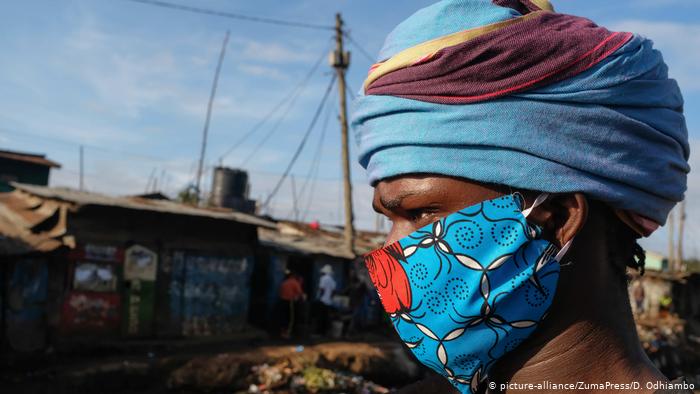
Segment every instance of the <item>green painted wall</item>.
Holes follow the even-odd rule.
[[[152,335],[155,300],[155,282],[136,279],[130,281],[125,289],[125,301],[124,305],[125,309],[124,316],[127,318],[123,319],[125,325],[125,334],[130,337],[147,337]]]

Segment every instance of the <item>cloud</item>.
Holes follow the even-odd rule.
[[[289,80],[289,76],[281,72],[276,68],[266,66],[249,64],[243,64],[238,66],[238,69],[244,73],[244,74],[256,77],[264,77],[268,79],[283,81]]]
[[[266,63],[284,64],[293,63],[306,63],[310,64],[319,56],[310,49],[299,44],[283,43],[236,38],[232,40],[232,46],[239,48],[240,57],[245,60]]]
[[[149,178],[153,174],[158,180],[159,184],[158,189],[173,197],[186,185],[193,181],[195,168],[195,160],[189,157],[179,157],[166,160],[152,160],[136,155],[122,154],[101,150],[94,150],[87,146],[85,154],[85,184],[87,190],[110,195],[129,195],[143,193]],[[52,186],[76,187],[78,183],[79,170],[76,166],[75,160],[67,161],[63,155],[55,155],[51,157],[63,162],[64,166],[60,169],[52,171],[50,181]]]
[[[186,65],[179,65],[172,51],[136,37],[131,37],[126,33],[117,35],[106,33],[88,17],[67,35],[54,57],[54,65],[60,70],[88,88],[88,92],[99,105],[90,105],[92,109],[134,118],[139,117],[144,111],[157,106],[166,106],[185,94],[184,87],[186,75],[182,70]]]
[[[661,50],[669,67],[669,75],[677,80],[683,92],[700,91],[700,24],[641,20],[623,20],[612,24],[611,29],[621,31],[629,31],[641,34],[653,40],[657,49]]]

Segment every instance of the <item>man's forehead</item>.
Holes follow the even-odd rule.
[[[440,178],[421,175],[423,176],[411,176],[380,181],[375,185],[373,203],[380,204],[386,208],[390,209],[400,205],[403,200],[408,197],[423,195],[434,190],[435,183],[440,180]]]
[[[395,197],[401,194],[410,193],[414,193],[424,187],[425,182],[421,182],[417,180],[408,178],[393,178],[395,179],[383,180],[377,183],[374,188],[374,193],[383,197]]]

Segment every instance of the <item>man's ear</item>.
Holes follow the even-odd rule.
[[[587,199],[583,193],[566,193],[564,194],[551,194],[547,200],[533,210],[528,217],[532,222],[540,226],[544,229],[545,235],[559,247],[561,247],[571,240],[574,236],[580,232],[586,222],[588,213],[588,204]]]

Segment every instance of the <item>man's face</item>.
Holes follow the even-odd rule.
[[[461,178],[426,174],[412,174],[383,180],[376,184],[373,199],[373,207],[375,211],[386,216],[393,223],[385,244],[387,245],[403,238],[424,226],[461,209],[481,202],[499,197],[509,192],[497,186],[481,184]]]

